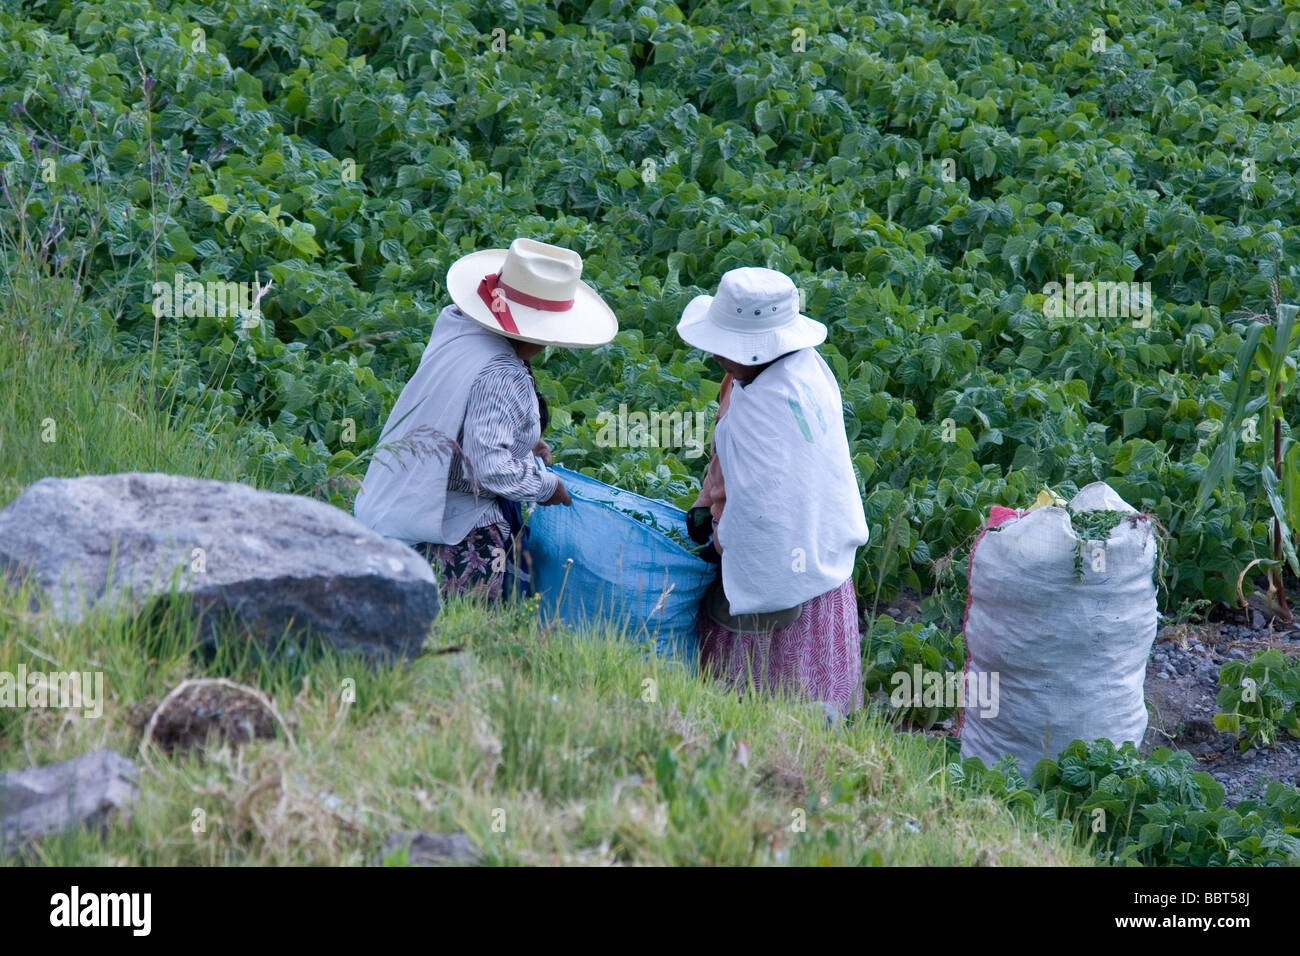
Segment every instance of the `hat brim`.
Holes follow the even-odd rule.
[[[678,335],[689,345],[744,365],[760,365],[793,351],[822,344],[827,336],[827,327],[822,323],[801,314],[785,326],[777,329],[754,333],[743,333],[722,329],[709,319],[709,308],[715,297],[701,294],[688,303],[677,326]]]
[[[510,312],[520,332],[511,333],[502,328],[495,315],[477,293],[479,284],[485,275],[499,271],[507,256],[507,249],[491,249],[472,253],[457,260],[448,270],[446,283],[450,297],[461,311],[487,329],[508,338],[541,345],[572,348],[590,348],[609,343],[618,332],[617,319],[613,311],[589,285],[579,281],[572,308],[562,312],[542,310],[510,302]]]

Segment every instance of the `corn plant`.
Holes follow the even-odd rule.
[[[1272,558],[1258,561],[1269,568],[1269,604],[1282,621],[1293,621],[1285,596],[1282,572],[1283,561],[1300,577],[1294,531],[1300,524],[1300,466],[1295,439],[1282,434],[1283,399],[1294,390],[1296,381],[1296,305],[1280,303],[1276,283],[1273,284],[1273,324],[1260,320],[1271,318],[1258,312],[1249,316],[1253,321],[1237,354],[1237,390],[1231,411],[1219,436],[1217,447],[1198,488],[1195,510],[1200,511],[1216,486],[1231,490],[1231,480],[1237,464],[1237,440],[1250,444],[1259,441],[1254,429],[1255,418],[1246,419],[1246,414],[1263,408],[1266,432],[1258,465],[1259,477],[1272,514],[1271,523]],[[1264,394],[1248,402],[1252,365],[1264,374]]]

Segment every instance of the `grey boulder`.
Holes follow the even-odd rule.
[[[114,751],[105,749],[86,754],[66,762],[0,774],[0,844],[9,849],[49,834],[81,825],[103,823],[112,811],[126,809],[138,793],[136,764]]]
[[[439,609],[438,589],[429,564],[405,544],[375,533],[336,507],[302,496],[265,492],[246,485],[157,473],[123,473],[36,481],[0,513],[0,572],[13,582],[33,577],[61,618],[74,621],[92,607],[127,604],[139,609],[175,585],[193,600],[205,644],[214,644],[223,621],[232,618],[256,637],[272,641],[284,634],[314,635],[338,647],[374,656],[417,654]]]
[[[378,857],[372,862],[372,866],[383,865],[384,859],[392,857],[405,849],[407,853],[406,863],[413,866],[443,866],[456,863],[475,864],[481,859],[481,855],[463,831],[448,833],[433,833],[426,831],[397,831],[388,837]]]

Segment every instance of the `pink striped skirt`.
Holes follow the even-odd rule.
[[[830,704],[843,716],[863,706],[860,633],[858,627],[858,614],[852,578],[837,587],[805,603],[799,618],[789,626],[767,633],[727,631],[702,611],[697,622],[702,669],[741,692],[748,687],[774,694],[783,691]]]

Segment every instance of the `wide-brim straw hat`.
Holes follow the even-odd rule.
[[[597,293],[580,278],[583,266],[581,255],[566,248],[520,237],[507,248],[477,251],[455,261],[447,272],[447,285],[451,298],[463,313],[493,332],[517,340],[548,346],[590,348],[610,342],[619,331],[615,314]]]
[[[715,296],[699,295],[687,305],[677,326],[679,336],[690,345],[743,365],[762,365],[790,352],[821,344],[827,336],[827,326],[799,313],[799,294],[793,280],[777,270],[754,267],[732,269],[722,276]]]

